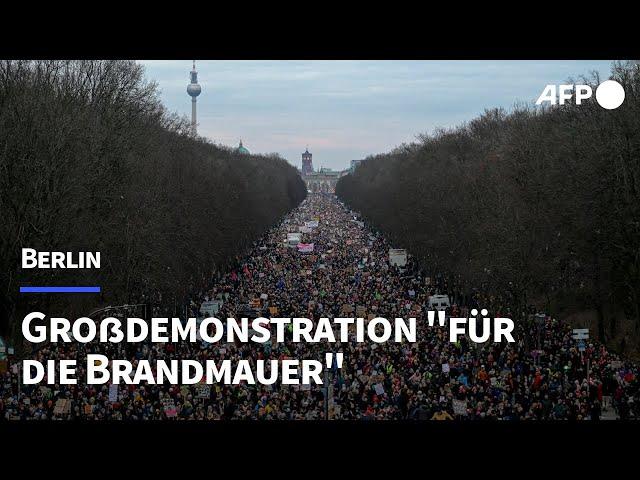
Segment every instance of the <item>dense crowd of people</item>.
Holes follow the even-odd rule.
[[[290,336],[284,343],[194,343],[50,344],[33,353],[35,360],[78,359],[78,378],[83,378],[82,361],[89,352],[130,360],[209,359],[322,359],[328,349],[344,352],[344,366],[326,370],[327,385],[223,385],[83,385],[21,385],[18,361],[0,378],[0,416],[4,419],[71,419],[140,420],[297,419],[540,420],[574,420],[599,419],[605,408],[623,419],[640,418],[638,367],[608,351],[604,346],[590,340],[580,352],[568,326],[547,316],[542,323],[521,312],[510,312],[503,297],[486,295],[478,291],[467,292],[442,276],[423,273],[409,260],[405,267],[389,264],[389,243],[330,194],[312,194],[260,240],[236,268],[217,279],[209,290],[193,296],[185,312],[192,317],[214,316],[221,318],[247,316],[298,317],[417,317],[418,341],[414,343],[319,343],[292,342]],[[472,308],[486,308],[494,317],[512,317],[516,322],[515,343],[450,342],[446,328],[428,326],[425,318],[430,295],[448,294],[452,302],[447,314],[464,318]],[[304,244],[313,244],[312,251],[303,252],[286,242],[288,233],[301,231]]]

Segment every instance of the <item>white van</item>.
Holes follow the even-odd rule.
[[[444,310],[450,306],[450,301],[448,295],[433,295],[429,297],[428,304],[428,310]]]
[[[300,244],[302,234],[299,232],[295,232],[293,233],[288,233],[286,242],[289,247],[296,247],[299,242]]]

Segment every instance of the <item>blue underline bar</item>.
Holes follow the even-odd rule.
[[[25,287],[20,287],[20,293],[101,293],[101,287],[97,286],[27,286]]]

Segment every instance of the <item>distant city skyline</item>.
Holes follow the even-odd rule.
[[[432,132],[437,128],[452,128],[477,117],[486,109],[501,107],[510,110],[515,103],[533,103],[546,84],[558,84],[598,71],[602,79],[609,78],[612,60],[584,61],[343,61],[198,61],[196,65],[202,92],[198,99],[198,134],[220,144],[236,147],[240,140],[253,153],[278,153],[299,168],[302,154],[307,146],[313,155],[314,169],[325,167],[340,170],[349,168],[351,160],[389,151],[398,145],[415,141],[418,135]],[[190,118],[191,100],[186,91],[193,60],[143,61],[148,80],[157,82],[162,100],[168,110]]]

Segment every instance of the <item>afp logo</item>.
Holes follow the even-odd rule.
[[[583,100],[589,99],[592,95],[592,88],[588,85],[547,85],[542,93],[536,101],[536,105],[540,105],[546,102],[552,105],[564,105],[566,101],[571,100],[575,96],[575,105],[581,105]],[[606,80],[599,85],[596,89],[596,100],[601,107],[610,110],[618,108],[623,102],[625,98],[625,93],[623,87],[617,82],[613,80]]]

